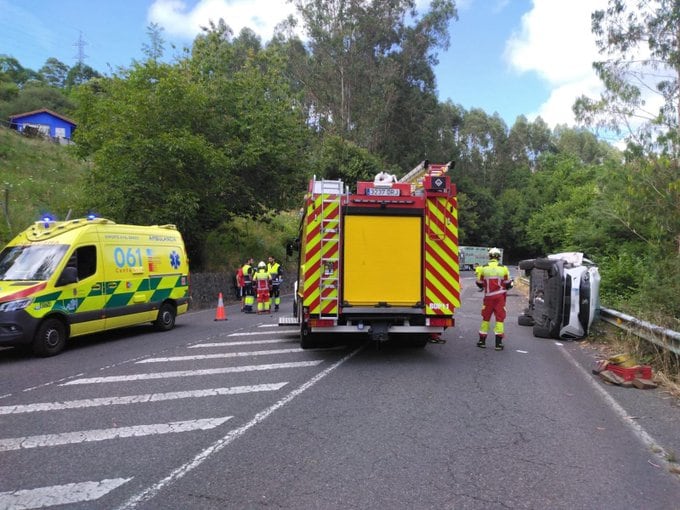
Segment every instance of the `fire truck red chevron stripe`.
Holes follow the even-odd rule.
[[[450,201],[443,197],[429,197],[426,201],[425,270],[425,291],[426,313],[430,315],[448,315],[453,314],[455,308],[460,307],[460,288],[458,276],[459,261],[457,247],[457,219],[454,207]]]
[[[443,200],[436,202],[432,204],[432,212],[436,211],[436,216],[441,219],[446,219],[450,221],[455,226],[456,232],[458,227],[458,222],[457,215],[452,213],[450,210],[450,205],[452,205],[454,210],[457,210],[457,201],[455,198],[449,203]]]
[[[322,259],[323,258],[333,258],[337,256],[338,251],[339,247],[338,243],[330,243],[326,245],[325,245],[321,254]]]
[[[454,282],[445,278],[441,277],[442,271],[428,263],[426,263],[425,268],[427,281],[436,281],[438,286],[432,286],[432,288],[439,288],[442,293],[447,293],[454,296],[459,296],[459,289]]]

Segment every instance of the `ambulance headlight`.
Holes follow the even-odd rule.
[[[32,300],[31,298],[26,298],[24,299],[14,300],[0,304],[0,312],[10,312],[15,311],[22,310],[26,308],[31,304]]]

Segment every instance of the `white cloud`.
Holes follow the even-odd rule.
[[[571,108],[576,99],[583,94],[593,97],[598,94],[602,87],[592,68],[592,62],[600,58],[596,48],[594,36],[591,31],[591,13],[597,9],[606,8],[607,0],[573,0],[566,2],[551,0],[533,0],[533,8],[523,16],[521,30],[508,40],[506,46],[506,57],[512,68],[521,73],[531,72],[537,74],[551,90],[550,97],[534,114],[541,116],[549,125],[563,124],[574,125],[575,122]]]
[[[200,0],[195,6],[189,7],[183,0],[155,0],[149,9],[148,16],[149,22],[158,23],[169,36],[190,40],[201,32],[201,27],[207,27],[211,20],[216,24],[221,17],[237,36],[243,27],[249,27],[265,41],[271,39],[275,26],[294,12],[294,7],[284,0]]]

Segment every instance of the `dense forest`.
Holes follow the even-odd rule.
[[[298,15],[280,24],[272,40],[264,42],[248,28],[235,35],[222,19],[205,28],[179,58],[166,59],[162,27],[150,24],[143,58],[106,76],[82,64],[70,67],[50,57],[38,71],[25,68],[10,55],[0,55],[0,118],[4,123],[10,114],[48,108],[77,121],[73,147],[65,148],[89,165],[82,182],[82,199],[71,207],[81,213],[94,210],[121,223],[176,223],[185,236],[195,270],[214,267],[215,235],[227,235],[237,219],[250,218],[267,223],[298,209],[309,176],[340,178],[351,184],[383,170],[402,175],[425,159],[438,162],[456,161],[452,176],[459,193],[460,244],[502,246],[510,262],[562,251],[582,251],[599,265],[603,277],[602,300],[610,306],[638,313],[678,330],[680,313],[680,194],[679,145],[680,6],[674,1],[647,2],[610,0],[607,9],[592,13],[592,25],[603,59],[593,64],[605,87],[602,96],[574,98],[574,111],[582,125],[549,127],[540,117],[532,120],[520,115],[510,127],[497,114],[438,100],[434,69],[439,51],[446,51],[457,14],[453,0],[433,0],[426,12],[416,12],[414,0],[295,0]],[[615,148],[595,134],[599,128],[623,141]],[[295,35],[302,26],[305,39]]]

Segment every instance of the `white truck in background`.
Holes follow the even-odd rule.
[[[469,246],[459,246],[459,262],[460,270],[473,270],[478,266],[483,266],[489,261],[488,252],[491,247]],[[503,263],[503,248],[498,248],[501,253],[500,263]]]

